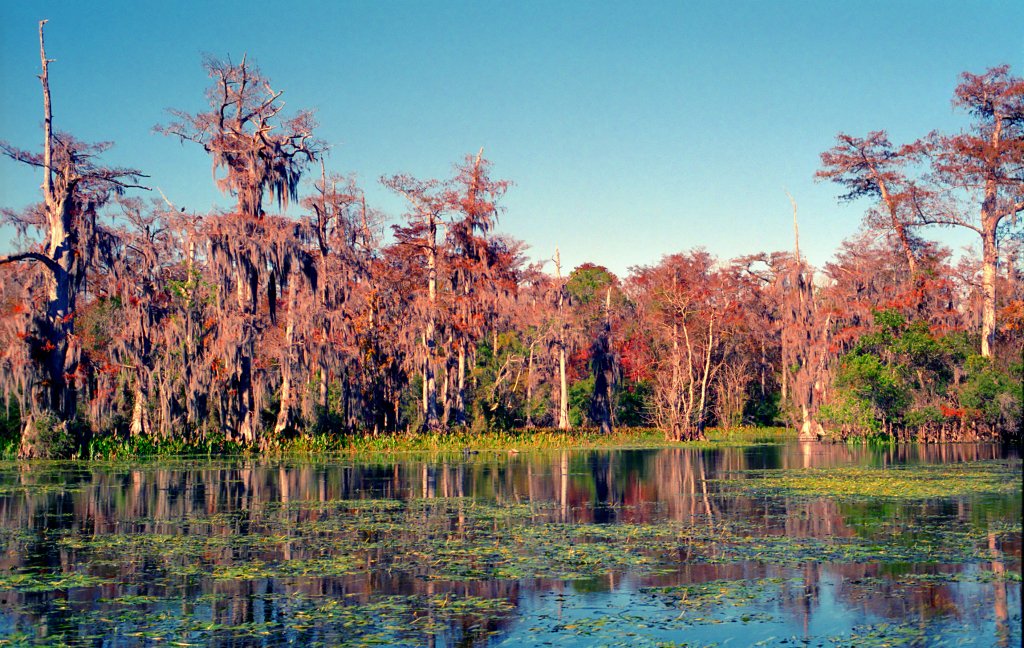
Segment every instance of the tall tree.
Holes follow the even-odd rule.
[[[585,263],[571,271],[566,286],[571,302],[574,327],[584,345],[588,345],[590,367],[593,380],[593,388],[588,409],[591,422],[597,424],[603,434],[611,434],[613,422],[613,389],[615,384],[617,367],[616,355],[612,345],[612,327],[613,311],[623,311],[624,298],[617,277],[604,267],[590,263]]]
[[[721,324],[729,305],[722,293],[722,275],[715,268],[715,260],[707,252],[698,249],[687,253],[666,256],[658,266],[635,268],[630,279],[629,291],[643,325],[641,334],[645,337],[645,361],[649,367],[654,390],[653,419],[665,432],[667,439],[677,441],[703,438],[714,380],[721,366]]]
[[[498,216],[498,200],[507,190],[509,182],[505,180],[495,180],[490,177],[490,162],[483,158],[483,148],[475,157],[467,155],[463,164],[458,167],[452,185],[451,199],[455,214],[446,236],[450,284],[453,296],[452,331],[457,366],[454,375],[453,420],[458,425],[466,423],[466,362],[476,337],[481,334],[486,318],[488,295],[495,296],[500,292],[498,277],[501,269],[489,239]]]
[[[221,326],[223,359],[234,375],[223,414],[229,435],[250,443],[258,439],[260,396],[254,373],[254,359],[260,323],[259,303],[265,286],[270,317],[275,318],[277,284],[288,275],[296,245],[288,236],[288,223],[266,220],[262,202],[266,193],[281,207],[298,198],[299,181],[308,164],[320,156],[326,147],[313,137],[314,120],[311,111],[301,111],[290,119],[281,119],[283,92],[273,90],[269,81],[244,56],[240,64],[210,58],[203,63],[213,82],[207,94],[211,110],[192,114],[177,110],[170,111],[175,121],[156,128],[159,132],[201,145],[212,157],[214,178],[219,189],[236,197],[236,210],[208,224],[209,251],[224,293],[235,292],[237,304],[231,305],[220,296],[226,326]]]
[[[570,325],[568,321],[566,311],[567,292],[565,282],[562,276],[560,250],[556,247],[555,254],[553,259],[556,271],[557,310],[555,341],[558,353],[559,395],[557,425],[558,429],[565,430],[570,429],[568,398],[568,388],[566,370],[566,352],[568,341]]]
[[[817,417],[818,410],[823,402],[826,383],[827,359],[827,348],[832,316],[818,307],[813,284],[813,274],[804,262],[792,257],[776,278],[775,290],[780,308],[783,383],[789,385],[789,401],[795,411],[791,414],[800,424],[800,438],[806,440],[816,440],[822,436],[823,429]]]
[[[95,163],[96,156],[109,148],[109,143],[90,145],[78,141],[69,135],[54,131],[49,78],[49,62],[45,49],[44,20],[39,22],[39,34],[44,120],[43,155],[20,150],[5,142],[0,142],[0,151],[15,160],[41,169],[43,201],[36,214],[28,215],[28,222],[40,228],[44,239],[40,251],[29,251],[0,258],[0,265],[16,262],[33,262],[42,267],[38,276],[45,288],[41,306],[32,319],[31,330],[25,336],[29,357],[22,367],[21,391],[25,408],[19,456],[32,458],[41,452],[36,421],[52,416],[53,423],[67,433],[69,424],[76,416],[79,351],[75,335],[75,323],[79,297],[85,287],[86,277],[97,245],[96,226],[97,213],[110,198],[130,187],[137,187],[142,174],[134,169],[105,167]]]
[[[414,256],[423,262],[425,274],[425,300],[420,302],[419,309],[422,321],[422,328],[419,335],[421,345],[420,362],[422,369],[423,383],[422,404],[423,428],[436,429],[440,427],[438,407],[437,373],[439,361],[437,334],[439,314],[439,299],[438,284],[440,253],[439,228],[443,226],[445,216],[450,207],[450,197],[443,183],[436,180],[419,180],[408,175],[397,175],[380,179],[384,185],[405,198],[411,208],[407,214],[408,226],[394,226],[395,237],[399,244],[413,251]]]
[[[980,75],[964,72],[954,93],[953,106],[965,110],[976,119],[970,127],[954,135],[932,134],[921,143],[932,160],[932,177],[945,200],[941,203],[918,201],[919,218],[925,223],[969,228],[982,238],[982,329],[981,352],[986,357],[994,356],[997,304],[996,295],[999,240],[1006,232],[1000,227],[1005,221],[1017,225],[1017,214],[1024,210],[1024,79],[1010,75],[1010,66],[993,67]]]
[[[917,273],[917,252],[921,244],[911,231],[915,219],[913,209],[915,187],[907,173],[907,168],[919,158],[920,146],[908,145],[897,148],[893,147],[884,131],[874,131],[862,139],[842,133],[838,134],[836,146],[821,154],[822,168],[816,174],[816,178],[831,180],[845,187],[849,191],[839,199],[850,202],[863,197],[873,198],[879,201],[879,209],[869,212],[867,222],[871,228],[891,231],[898,241],[912,275]]]

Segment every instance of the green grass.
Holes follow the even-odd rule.
[[[221,457],[257,455],[263,457],[315,456],[361,458],[400,453],[455,453],[489,451],[513,452],[550,449],[651,448],[679,447],[700,448],[778,443],[796,438],[793,433],[783,428],[763,428],[746,427],[727,430],[714,428],[707,430],[707,440],[681,443],[666,440],[662,431],[654,428],[619,428],[609,435],[600,434],[596,428],[580,428],[568,431],[540,428],[503,431],[473,432],[467,429],[459,429],[443,432],[423,432],[346,435],[303,433],[295,437],[273,440],[264,447],[249,447],[219,440],[192,443],[179,439],[118,439],[110,437],[100,437],[92,443],[89,455],[93,460],[116,460],[190,456]]]
[[[716,429],[708,430],[707,440],[681,443],[666,440],[663,431],[652,428],[618,428],[609,435],[601,434],[596,428],[582,428],[566,431],[544,428],[507,431],[472,432],[464,429],[445,432],[420,432],[405,434],[391,434],[337,437],[305,435],[273,444],[270,451],[283,455],[313,455],[320,454],[354,456],[400,453],[448,453],[470,451],[501,451],[512,452],[557,449],[646,448],[739,446],[766,443],[780,443],[795,437],[783,428],[741,428],[728,431]]]

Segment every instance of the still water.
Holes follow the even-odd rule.
[[[797,443],[741,448],[466,453],[452,456],[390,458],[371,463],[347,461],[179,461],[137,464],[0,464],[0,645],[427,645],[431,646],[916,645],[1020,646],[1021,642],[1021,463],[1015,452],[986,445],[911,446],[880,449]],[[799,491],[764,478],[797,474],[815,468],[825,490]],[[984,476],[975,490],[958,488],[936,466]],[[871,477],[872,493],[841,487],[849,475]],[[924,471],[923,491],[900,492],[914,471]]]

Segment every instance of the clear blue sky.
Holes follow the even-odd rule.
[[[792,247],[791,213],[785,187],[800,203],[801,249],[819,266],[830,258],[840,240],[856,231],[867,204],[838,205],[836,187],[813,183],[820,152],[830,147],[838,130],[856,134],[886,128],[895,142],[913,139],[933,129],[956,129],[967,121],[949,106],[959,74],[1009,62],[1017,75],[1024,73],[1024,1],[620,2],[177,2],[155,2],[6,2],[0,8],[0,139],[38,150],[42,130],[36,21],[48,17],[47,39],[56,126],[85,140],[115,140],[106,162],[140,168],[176,203],[200,212],[227,201],[212,185],[209,161],[201,149],[151,132],[170,106],[196,112],[204,107],[202,53],[254,59],[293,108],[316,108],[322,138],[331,144],[329,169],[358,175],[372,203],[397,216],[403,206],[377,184],[379,175],[404,172],[426,177],[446,176],[461,157],[484,146],[497,175],[514,181],[500,229],[527,241],[535,258],[548,258],[558,244],[568,268],[590,260],[623,274],[629,266],[656,262],[661,255],[702,245],[721,257]],[[37,199],[39,175],[0,159],[0,206],[19,208]]]

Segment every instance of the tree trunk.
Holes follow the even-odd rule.
[[[319,394],[318,400],[322,411],[324,417],[330,413],[329,400],[329,373],[326,364],[325,359],[321,358],[320,367]]]
[[[560,252],[556,246],[554,261],[555,261],[559,292],[558,305],[558,324],[559,328],[558,337],[559,359],[559,386],[560,392],[558,422],[558,428],[562,430],[569,430],[571,426],[568,414],[568,394],[566,374],[565,339],[565,327],[562,321],[562,315],[565,293],[565,288],[561,281],[561,273]]]
[[[234,427],[227,430],[228,438],[249,444],[256,440],[258,424],[256,419],[254,386],[252,366],[255,349],[258,280],[256,276],[256,269],[244,256],[237,263],[235,270],[237,304],[241,315],[241,334],[234,357],[234,393],[230,395],[231,422]]]
[[[873,163],[871,169],[877,179],[877,183],[882,198],[888,209],[891,223],[896,234],[902,250],[906,258],[911,276],[916,278],[917,272],[917,261],[912,248],[906,228],[899,216],[897,202],[889,192],[887,184],[880,178],[880,174]]]
[[[255,441],[257,425],[254,416],[255,402],[252,369],[253,342],[251,335],[247,333],[241,344],[241,356],[236,376],[237,392],[233,403],[237,424],[235,438],[242,442],[250,444]]]
[[[799,441],[818,441],[824,434],[824,430],[821,424],[814,419],[810,414],[806,405],[801,405],[803,421],[799,435]]]
[[[566,373],[566,363],[565,350],[563,345],[559,345],[559,377],[560,391],[558,424],[558,428],[562,430],[569,430],[571,427],[568,414],[568,395]]]
[[[41,79],[44,107],[44,167],[43,192],[48,229],[46,259],[47,302],[45,316],[37,331],[40,339],[34,352],[42,356],[44,379],[36,381],[29,407],[30,414],[25,417],[18,455],[24,459],[47,454],[47,449],[42,447],[37,424],[59,426],[61,435],[69,433],[68,423],[77,415],[77,393],[73,380],[78,368],[77,350],[74,346],[74,323],[78,287],[85,269],[85,263],[72,220],[72,198],[79,179],[74,174],[69,161],[62,162],[58,182],[54,182],[52,113],[48,76],[48,62],[45,52],[43,28],[47,20],[39,23],[40,54],[42,65]],[[32,410],[42,416],[32,416]]]
[[[137,385],[134,394],[134,399],[132,417],[129,432],[132,437],[149,436],[151,433],[151,427],[148,414],[147,399],[144,389],[141,385]]]
[[[284,343],[281,355],[281,369],[282,383],[280,403],[280,407],[274,430],[274,437],[280,437],[290,425],[292,417],[292,350],[294,343],[294,332],[295,312],[297,304],[295,281],[287,281],[288,297],[286,301],[288,308],[286,315],[286,321]]]
[[[681,402],[682,394],[681,357],[679,343],[679,327],[678,322],[674,320],[672,339],[672,378],[669,399],[670,440],[680,441],[682,437],[681,426]],[[672,284],[675,285],[675,277]]]
[[[458,355],[458,367],[455,410],[455,423],[458,425],[465,425],[467,420],[465,408],[465,388],[466,358],[465,341],[459,344]]]
[[[982,233],[983,247],[982,286],[982,329],[981,352],[983,357],[992,358],[994,354],[994,347],[996,327],[996,276],[998,253],[994,223],[991,228],[986,227]],[[986,221],[995,219],[982,219]]]
[[[428,223],[429,233],[429,242],[427,252],[428,286],[428,312],[424,342],[425,351],[424,374],[424,428],[433,430],[439,427],[437,408],[437,394],[435,372],[436,340],[437,274],[436,260],[437,246],[436,240],[437,232],[437,223],[432,213]]]
[[[701,382],[700,399],[697,413],[696,428],[696,432],[692,438],[699,439],[704,439],[704,426],[706,403],[707,390],[711,374],[711,360],[714,344],[713,328],[714,324],[714,316],[712,315],[709,320],[708,336]]]
[[[784,410],[787,406],[788,398],[788,375],[789,371],[787,362],[788,354],[784,353],[782,355],[781,380],[780,403],[779,402],[780,409]]]
[[[591,418],[598,422],[601,433],[608,435],[612,433],[612,414],[611,391],[614,378],[613,360],[610,345],[611,326],[610,321],[610,301],[611,289],[609,286],[605,301],[605,314],[600,333],[592,348],[592,369],[594,376],[594,389],[591,401]]]
[[[533,403],[533,376],[534,348],[531,343],[529,352],[526,381],[526,417],[525,426],[529,428],[533,427],[532,415]]]

